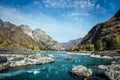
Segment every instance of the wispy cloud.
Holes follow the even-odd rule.
[[[95,6],[94,2],[90,0],[43,0],[44,3],[46,7],[53,8],[75,8],[88,9],[88,8],[91,9]]]
[[[29,15],[24,15],[21,13],[15,8],[9,8],[1,6],[0,7],[0,18],[2,18],[4,20],[11,21],[16,24],[19,25],[20,23],[24,23],[22,24],[30,22],[29,17],[31,16]]]
[[[65,12],[62,13],[62,16],[75,17],[74,19],[78,18],[79,19],[81,20],[83,17],[87,17],[91,15],[91,11],[92,11],[97,8],[97,10],[101,8],[101,7],[98,3],[96,6],[96,1],[94,0],[43,0],[43,2],[46,8],[50,8],[61,9]]]

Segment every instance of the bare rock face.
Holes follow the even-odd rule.
[[[93,73],[91,69],[87,69],[85,66],[79,65],[74,67],[73,67],[71,71],[70,70],[71,73],[81,77],[86,77],[87,78],[93,75]]]

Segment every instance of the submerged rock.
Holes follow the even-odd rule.
[[[71,73],[81,77],[83,77],[87,78],[93,75],[93,71],[91,69],[87,69],[85,66],[79,65],[74,67],[73,67],[71,71],[70,70]]]

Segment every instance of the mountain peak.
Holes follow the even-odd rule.
[[[114,17],[119,18],[120,18],[120,8],[115,15],[114,16]]]
[[[23,25],[18,26],[24,29],[29,29],[31,28],[27,25],[25,24],[21,24]]]

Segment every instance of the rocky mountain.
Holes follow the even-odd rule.
[[[21,50],[26,49],[24,50],[29,49],[50,49],[57,50],[61,48],[58,42],[54,40],[48,35],[43,31],[41,29],[37,29],[33,30],[28,26],[27,25],[23,25],[17,26],[9,22],[3,22],[1,19],[0,21],[0,49],[23,49]]]
[[[61,43],[62,48],[65,49],[69,49],[73,47],[78,45],[82,40],[82,38],[78,38],[78,39],[67,41],[69,42],[65,42]]]
[[[1,19],[0,22],[0,49],[10,49],[15,50],[13,49],[17,50],[15,49],[19,50],[23,50],[37,48],[42,48],[45,46],[41,44],[42,45],[38,45],[38,42],[34,41],[32,38],[25,34],[23,32],[21,28],[9,22],[3,22]]]
[[[48,35],[43,31],[42,30],[38,28],[34,30],[32,30],[29,26],[25,25],[21,25],[19,26],[22,30],[22,31],[33,39],[39,43],[43,42],[42,43],[45,47],[46,45],[46,48],[55,50],[59,50],[61,47],[58,42],[54,40]]]
[[[83,39],[81,43],[84,44],[90,43],[94,44],[97,40],[103,40],[101,41],[105,42],[105,39],[109,37],[116,36],[120,36],[120,10],[118,10],[118,12],[110,19],[104,22],[98,24],[93,27]]]

